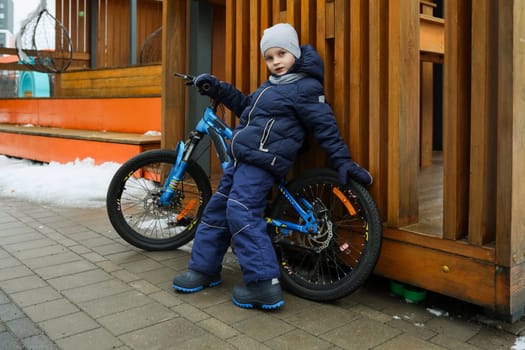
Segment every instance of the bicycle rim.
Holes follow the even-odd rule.
[[[170,205],[161,207],[157,202],[161,194],[164,181],[174,162],[173,154],[167,151],[154,151],[150,153],[144,153],[125,163],[115,176],[108,191],[107,205],[110,220],[120,236],[133,245],[146,250],[164,250],[175,249],[191,240],[202,213],[203,208],[209,199],[211,192],[208,180],[202,169],[193,163],[189,164],[183,180],[175,187],[175,195]]]
[[[271,228],[271,234],[281,266],[281,278],[283,285],[299,296],[318,301],[335,300],[351,293],[361,286],[372,271],[379,255],[381,243],[382,228],[376,206],[368,192],[361,186],[353,182],[344,188],[339,185],[336,175],[324,169],[317,169],[297,179],[288,186],[296,198],[301,197],[313,203],[319,220],[319,232],[315,235],[292,232],[284,235],[278,228]],[[272,208],[272,217],[298,223],[302,223],[297,213],[286,199],[279,197]]]

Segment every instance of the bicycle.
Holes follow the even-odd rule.
[[[304,172],[289,182],[284,179],[276,184],[277,194],[268,207],[266,219],[268,230],[281,265],[281,283],[284,288],[301,297],[317,301],[336,300],[353,292],[361,286],[372,272],[380,253],[382,237],[382,225],[376,204],[366,188],[352,180],[348,184],[340,185],[336,171],[331,169],[315,168]],[[112,225],[120,236],[133,246],[150,251],[177,249],[192,240],[204,208],[211,196],[210,180],[202,168],[193,158],[197,146],[207,134],[210,138],[223,168],[230,162],[227,150],[228,142],[232,137],[232,129],[216,115],[218,103],[212,100],[186,141],[180,141],[174,150],[161,149],[147,151],[137,155],[126,162],[117,170],[109,185],[106,202],[108,216]],[[187,85],[193,85],[194,76],[182,74],[174,74],[184,79]]]

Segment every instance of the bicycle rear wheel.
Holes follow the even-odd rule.
[[[353,181],[343,187],[339,182],[337,173],[330,169],[313,169],[302,174],[286,186],[296,199],[302,197],[312,204],[319,223],[319,231],[316,235],[293,232],[286,234],[276,227],[268,227],[281,267],[281,282],[284,287],[298,296],[317,301],[329,301],[341,298],[355,291],[362,285],[372,272],[380,253],[382,236],[382,224],[378,210],[369,192],[361,185]],[[269,217],[301,224],[302,220],[286,198],[281,195],[274,200]]]
[[[107,212],[112,225],[120,236],[129,243],[144,250],[173,250],[192,240],[203,210],[211,195],[211,188],[208,178],[200,166],[192,162],[188,164],[184,177],[175,190],[175,195],[170,205],[166,206],[159,206],[158,202],[167,175],[176,161],[176,152],[169,150],[152,150],[140,154],[130,159],[119,168],[109,185],[106,201]]]

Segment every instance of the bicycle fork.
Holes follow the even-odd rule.
[[[161,206],[169,206],[178,190],[177,186],[183,179],[189,159],[190,159],[192,154],[202,137],[201,133],[195,132],[186,143],[180,141],[176,148],[176,160],[172,167],[168,176],[163,186],[162,193],[158,200],[158,204]]]

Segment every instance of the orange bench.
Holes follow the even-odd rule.
[[[66,162],[89,157],[94,159],[96,164],[108,161],[122,162],[143,151],[160,147],[161,113],[161,97],[131,97],[129,98],[71,98],[49,99],[0,99],[0,154],[46,162],[53,161]]]

